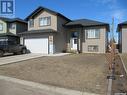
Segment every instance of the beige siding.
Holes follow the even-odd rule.
[[[123,27],[122,30],[122,53],[127,53],[127,26],[125,27]]]
[[[3,25],[3,29],[4,30],[0,31],[0,33],[6,33],[7,31],[7,23],[1,20],[0,19],[0,23],[4,24]]]
[[[107,40],[106,37],[106,29],[104,28],[99,28],[100,30],[100,38],[98,39],[86,39],[86,35],[85,37],[86,33],[86,29],[84,33],[83,31],[83,39],[85,39],[85,42],[82,43],[82,49],[83,53],[105,53],[106,51]],[[99,50],[97,51],[99,52],[88,52],[88,46],[91,45],[97,45]],[[92,29],[93,29],[93,28],[92,27]]]
[[[29,26],[29,22],[28,25],[28,30],[32,30],[45,29],[52,29],[57,31],[57,16],[53,14],[46,11],[42,11],[41,13],[34,18],[34,27],[30,28]],[[49,17],[50,15],[51,19],[51,25],[50,26],[46,26],[40,27],[39,24],[39,18],[44,17]]]

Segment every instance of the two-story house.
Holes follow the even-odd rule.
[[[126,45],[127,39],[127,21],[124,22],[119,24],[118,23],[117,31],[119,35],[119,41],[118,39],[119,49],[120,53],[127,53],[127,43]]]
[[[28,31],[23,32],[18,34],[20,35],[22,40],[22,44],[25,44],[30,51],[30,52],[35,53],[39,53],[50,54],[65,51],[71,52],[72,51],[76,51],[84,53],[105,53],[107,48],[107,43],[109,27],[109,24],[101,22],[90,20],[84,19],[80,20],[76,20],[72,21],[66,17],[59,13],[49,9],[43,7],[39,7],[29,15],[26,19],[28,22]]]
[[[61,14],[46,8],[42,7],[39,7],[29,15],[26,19],[28,22],[28,31],[21,33],[19,33],[23,42],[21,43],[24,44],[25,44],[30,51],[30,52],[35,53],[39,53],[50,54],[58,52],[62,52],[62,50],[66,50],[66,37],[67,35],[66,28],[64,28],[64,24],[65,24],[70,21],[70,20]]]
[[[10,42],[10,43],[14,44],[15,43],[20,43],[20,37],[16,35],[19,33],[27,30],[27,22],[19,18],[10,18],[0,17],[0,41],[2,41],[0,44],[4,45],[3,44],[2,42],[5,41],[2,39],[6,39],[5,38],[9,40]]]
[[[19,33],[27,30],[27,22],[19,18],[10,18],[0,17],[0,34],[14,34],[15,35]]]

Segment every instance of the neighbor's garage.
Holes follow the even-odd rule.
[[[24,42],[28,50],[32,53],[39,53],[48,54],[48,38],[34,38],[30,39],[25,39]]]

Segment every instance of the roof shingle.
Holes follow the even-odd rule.
[[[0,17],[0,20],[2,20],[6,22],[17,22],[28,23],[24,20],[19,18],[10,18]]]
[[[74,20],[66,24],[66,26],[80,25],[83,26],[95,26],[104,25],[108,25],[108,23],[101,22],[92,20],[84,19],[80,19],[78,20]]]

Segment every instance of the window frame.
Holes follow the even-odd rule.
[[[10,25],[10,29],[16,29],[16,24],[15,23],[11,23]],[[14,27],[11,26],[15,25],[14,26]]]
[[[100,29],[87,29],[85,35],[86,33],[86,39],[100,39]],[[92,31],[94,36],[95,37],[88,37],[88,32],[91,32],[92,34]],[[96,33],[98,32],[98,37],[96,37]],[[93,32],[93,31],[94,31],[95,32]]]
[[[30,19],[29,22],[29,26],[30,28],[34,27],[34,19]],[[31,23],[32,20],[32,25]]]
[[[39,27],[50,26],[51,26],[51,16],[47,16],[49,17],[40,17],[39,20]],[[42,25],[40,24],[41,20],[42,19],[46,19],[44,18],[49,18],[49,23],[48,25],[48,21],[47,19],[47,24],[46,25]]]
[[[3,31],[3,23],[0,23],[0,24],[2,27],[2,29],[0,31]]]
[[[99,46],[97,45],[88,45],[88,52],[98,52],[99,50]],[[94,50],[89,49],[90,47],[94,47],[92,48],[97,47],[97,49],[96,50],[92,49]]]

